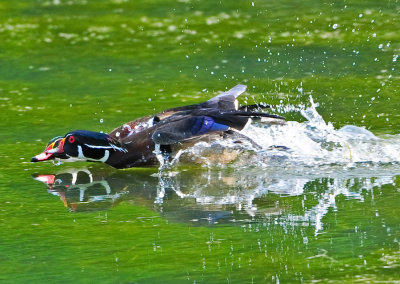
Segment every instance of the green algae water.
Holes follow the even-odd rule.
[[[400,35],[400,1],[232,1],[178,1],[86,0],[0,1],[0,281],[6,283],[217,283],[378,282],[397,283],[400,279],[400,95]],[[237,84],[246,84],[249,90],[239,99],[242,104],[260,102],[271,104],[273,112],[285,116],[289,122],[285,127],[270,128],[259,125],[246,130],[246,134],[266,147],[264,152],[243,151],[240,159],[227,165],[209,159],[204,163],[182,163],[162,173],[157,168],[116,170],[101,164],[78,163],[72,164],[30,163],[30,158],[40,152],[51,138],[78,129],[107,132],[127,121],[171,107],[204,101]],[[197,145],[186,154],[198,157],[209,150],[222,151],[230,147],[219,145]],[[268,149],[270,145],[283,145],[290,150]]]

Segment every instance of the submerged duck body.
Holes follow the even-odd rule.
[[[83,130],[72,131],[63,136],[53,138],[42,153],[32,158],[31,162],[36,162],[55,159],[63,161],[87,161],[102,162],[116,168],[126,168],[159,165],[160,157],[172,157],[180,150],[185,149],[202,140],[223,139],[227,137],[244,137],[236,131],[242,130],[253,119],[261,119],[266,118],[275,121],[284,121],[283,117],[265,113],[251,111],[246,108],[239,108],[236,98],[246,90],[246,85],[239,85],[203,103],[179,107],[165,110],[155,115],[141,118],[126,123],[107,134]]]

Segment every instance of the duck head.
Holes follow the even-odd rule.
[[[37,155],[30,160],[33,162],[37,162],[55,159],[68,162],[81,161],[93,161],[106,162],[112,153],[117,151],[124,152],[127,150],[119,144],[120,143],[113,139],[108,134],[96,132],[78,130],[67,133],[65,136],[59,136],[52,139],[50,141],[43,152]]]

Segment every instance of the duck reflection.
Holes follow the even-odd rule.
[[[235,221],[244,220],[255,216],[252,201],[256,197],[249,188],[254,188],[257,183],[244,176],[238,178],[222,171],[170,171],[162,173],[148,170],[140,171],[116,171],[108,169],[94,169],[82,168],[80,169],[69,169],[53,174],[35,174],[34,179],[46,184],[49,193],[60,197],[63,203],[70,211],[75,212],[106,210],[122,202],[126,202],[146,207],[156,211],[172,219],[182,221],[188,221],[200,224],[206,223],[211,224],[227,221]],[[265,210],[265,214],[280,214],[280,209],[272,201],[271,208]]]
[[[60,197],[65,206],[74,212],[101,210],[106,210],[122,202],[126,202],[154,210],[172,221],[189,222],[200,225],[207,224],[257,221],[261,218],[265,221],[276,223],[286,223],[308,225],[314,226],[317,233],[323,229],[323,218],[331,209],[336,210],[337,196],[341,195],[349,199],[356,199],[363,201],[369,195],[373,195],[372,188],[394,183],[395,176],[369,177],[354,177],[354,173],[350,173],[351,177],[346,177],[343,172],[335,176],[331,174],[329,178],[313,176],[306,178],[286,173],[284,177],[280,174],[258,169],[247,169],[238,171],[230,169],[220,170],[201,170],[167,171],[162,173],[151,170],[117,171],[99,168],[68,169],[55,174],[36,174],[33,178],[46,184],[49,192]]]

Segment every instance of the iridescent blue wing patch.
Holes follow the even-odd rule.
[[[206,116],[190,116],[174,121],[170,121],[167,123],[159,125],[152,136],[153,141],[157,144],[166,145],[173,144],[206,134],[213,132],[221,131],[225,131],[229,129],[229,126],[215,122],[213,118]]]

